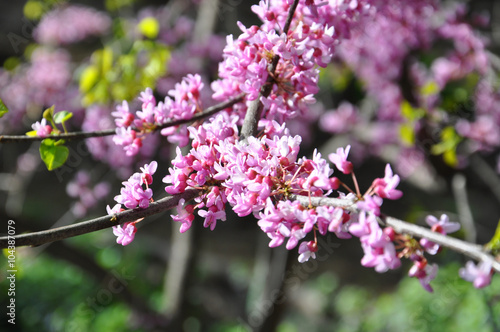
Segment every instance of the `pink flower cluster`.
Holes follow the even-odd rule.
[[[342,209],[328,206],[304,207],[298,202],[285,199],[289,193],[294,193],[313,196],[325,196],[339,187],[339,179],[332,177],[333,171],[319,153],[315,152],[312,159],[298,158],[299,146],[301,140],[300,136],[291,137],[285,127],[276,124],[270,127],[268,134],[260,138],[250,137],[245,142],[237,141],[237,118],[224,113],[216,116],[211,122],[203,124],[197,129],[189,128],[193,137],[193,149],[184,157],[179,149],[167,176],[163,179],[167,184],[166,191],[170,194],[182,193],[189,187],[203,189],[205,193],[195,200],[197,204],[185,207],[179,206],[177,215],[173,215],[174,220],[182,222],[181,231],[186,231],[192,224],[194,211],[198,208],[198,215],[205,218],[204,226],[214,229],[217,220],[225,220],[224,206],[229,203],[237,216],[245,216],[252,213],[258,220],[258,224],[271,240],[269,245],[273,247],[280,246],[288,238],[286,246],[289,251],[298,245],[301,256],[300,260],[304,261],[312,257],[316,247],[299,242],[312,232],[324,235],[328,232],[333,232],[340,238],[350,238],[349,232],[361,237],[366,253],[363,264],[371,267],[375,266],[381,272],[400,265],[392,239],[380,229],[376,220],[381,202],[372,206],[366,203],[367,200],[383,199],[373,193],[377,192],[385,198],[399,198],[402,194],[395,188],[399,182],[399,178],[387,166],[385,178],[375,180],[365,199],[363,208],[369,212],[367,217],[362,212],[359,222],[351,225],[351,215]],[[352,172],[352,165],[347,159],[349,148],[338,149],[337,153],[332,153],[329,157],[340,171],[347,174]],[[355,198],[351,193],[348,197]]]
[[[117,127],[116,134],[113,138],[114,143],[123,147],[127,156],[132,156],[137,154],[142,146],[144,138],[158,126],[176,120],[186,120],[192,118],[195,113],[201,111],[200,91],[204,87],[199,75],[193,75],[189,74],[168,93],[170,97],[167,96],[164,100],[157,103],[152,91],[149,87],[142,93],[139,99],[142,103],[141,110],[132,113],[127,102],[123,101],[112,114],[115,118],[115,123]],[[189,138],[188,130],[186,125],[163,128],[160,133],[168,138],[171,143],[175,143],[182,147],[188,144]]]
[[[286,34],[282,32],[290,5],[289,1],[260,1],[259,5],[252,6],[252,10],[265,22],[261,27],[255,26],[248,28],[238,21],[238,24],[243,33],[235,40],[232,35],[227,37],[227,45],[224,51],[224,60],[219,67],[219,80],[213,82],[211,86],[214,91],[213,98],[217,100],[225,100],[243,92],[247,94],[246,101],[257,99],[261,88],[266,84],[269,74],[276,83],[270,95],[261,99],[265,108],[264,117],[270,120],[277,119],[281,122],[296,116],[301,112],[307,112],[307,105],[315,102],[313,95],[318,92],[319,67],[325,67],[330,62],[336,45],[341,38],[348,37],[350,26],[355,21],[355,17],[366,11],[368,1],[352,1],[348,4],[316,5],[312,2],[300,3],[297,8],[295,14],[299,19],[295,20]],[[274,56],[280,56],[275,73],[270,74],[268,70]]]
[[[218,181],[225,177],[224,170],[220,164],[222,157],[220,143],[225,141],[230,145],[235,143],[238,131],[236,125],[237,117],[231,116],[226,113],[221,113],[197,128],[188,127],[193,139],[192,148],[187,156],[183,156],[179,147],[177,149],[177,156],[172,162],[173,168],[169,169],[169,174],[162,181],[168,184],[165,189],[170,194],[182,193],[188,187],[199,188],[206,187],[206,194],[195,199],[197,203],[198,215],[204,218],[204,226],[214,230],[217,220],[226,220],[225,205],[227,199],[224,188],[220,187]],[[177,216],[172,216],[174,220],[184,222],[180,231],[185,232],[191,225],[193,218],[194,208],[183,208],[179,205]]]
[[[182,193],[189,188],[201,190],[202,194],[191,205],[181,198],[172,219],[181,223],[180,231],[185,232],[191,227],[197,213],[202,219],[204,227],[214,230],[218,221],[225,221],[227,204],[239,216],[255,215],[257,223],[270,239],[270,248],[284,244],[288,250],[298,247],[300,263],[315,257],[318,249],[317,234],[335,233],[338,238],[359,237],[364,253],[361,264],[381,272],[399,268],[402,256],[414,261],[408,275],[418,278],[425,290],[432,291],[430,283],[437,273],[437,265],[428,262],[423,253],[437,253],[439,246],[425,239],[418,242],[396,232],[390,227],[383,228],[379,225],[380,209],[384,199],[399,199],[403,193],[397,189],[400,178],[387,163],[384,177],[375,179],[364,195],[360,192],[351,162],[348,158],[351,146],[340,148],[327,156],[339,172],[352,176],[356,191],[351,190],[333,174],[334,168],[315,150],[311,159],[298,157],[302,137],[292,135],[282,122],[306,111],[318,90],[318,66],[325,67],[330,61],[337,44],[342,38],[348,38],[359,17],[372,11],[371,1],[351,1],[317,4],[309,0],[299,4],[289,32],[281,33],[291,1],[263,1],[251,8],[265,21],[262,26],[247,27],[239,23],[242,33],[236,40],[228,36],[223,61],[219,67],[219,79],[211,84],[214,100],[226,100],[243,92],[247,95],[245,102],[234,106],[232,113],[222,112],[196,127],[180,126],[163,128],[161,133],[174,143],[184,147],[192,139],[191,148],[185,155],[178,146],[168,174],[163,180],[166,192],[172,195]],[[121,145],[129,156],[137,154],[147,134],[174,119],[189,119],[202,110],[200,95],[203,84],[199,75],[188,75],[170,91],[164,102],[157,103],[151,88],[141,94],[142,110],[131,113],[127,102],[123,102],[113,114],[118,128],[114,140],[117,145]],[[412,8],[394,14],[400,19],[397,24],[408,25],[404,35],[398,36],[395,49],[387,49],[381,56],[403,62],[411,45],[422,46],[432,42],[426,27],[419,27],[419,19],[433,12],[432,0],[415,1]],[[108,213],[119,211],[122,203],[126,208],[146,208],[152,198],[150,183],[158,165],[154,161],[128,180],[115,200],[119,203]],[[398,67],[386,74],[381,103],[393,106],[379,114],[379,118],[399,122],[402,93],[394,82],[402,75]],[[304,205],[291,199],[292,193],[309,197],[328,197],[342,185],[351,192],[347,195],[336,191],[339,197],[352,199],[359,214],[339,207]],[[262,130],[258,137],[238,138],[238,127],[249,102],[259,98],[265,108],[258,125]],[[490,282],[488,266],[473,267],[469,264],[460,274],[480,287]],[[445,234],[456,230],[458,225],[443,215],[440,220],[428,216],[427,221],[434,231]],[[136,230],[134,222],[113,229],[119,243],[126,245],[132,241]],[[380,24],[371,33],[381,33],[390,25],[391,5],[381,6]],[[354,110],[348,110],[345,115],[334,120],[357,121]],[[260,91],[272,81],[271,95],[263,97]],[[276,71],[270,72],[270,64],[279,56]],[[363,67],[360,55],[351,60]],[[336,124],[335,131],[343,132],[346,126]],[[368,68],[369,75],[373,73],[381,68]],[[418,29],[416,34],[410,33],[413,28]]]
[[[114,215],[124,210],[122,204],[127,208],[134,209],[138,207],[143,209],[147,208],[152,200],[153,193],[151,188],[149,188],[153,181],[152,175],[156,172],[158,165],[156,161],[152,161],[152,162],[141,167],[141,173],[135,173],[126,181],[121,184],[125,185],[121,188],[120,195],[115,196],[114,200],[118,203],[112,209],[108,204],[107,209],[108,215]],[[113,226],[113,232],[116,237],[117,235],[117,243],[121,244],[124,246],[130,244],[133,240],[137,229],[135,225],[138,222],[143,219],[140,219],[133,222],[127,222],[123,225]]]
[[[401,144],[405,139],[397,129],[401,124],[413,126],[416,133],[442,128],[448,125],[454,126],[460,136],[468,138],[473,151],[480,150],[492,151],[500,145],[500,122],[498,107],[489,107],[497,102],[500,90],[482,78],[475,88],[475,95],[467,96],[467,100],[456,100],[447,96],[450,83],[461,84],[459,80],[468,80],[477,76],[484,77],[492,68],[486,47],[488,41],[473,28],[469,9],[464,3],[445,7],[437,0],[418,0],[405,2],[403,7],[398,0],[374,1],[366,17],[359,21],[356,29],[350,29],[352,36],[338,45],[338,57],[350,68],[365,87],[368,98],[376,101],[377,121],[353,117],[347,112],[344,104],[336,110],[325,113],[321,119],[322,129],[334,133],[343,132],[351,135],[351,139],[359,138],[371,148],[366,150],[376,155],[382,146],[392,144],[401,149],[399,162],[396,166],[400,175],[407,176],[426,162],[420,158],[410,157],[420,153],[416,148]],[[431,122],[408,121],[407,115],[401,113],[403,102],[409,102],[415,107],[420,107],[437,119]],[[428,66],[421,61],[420,50],[426,51],[435,45],[441,50]],[[358,126],[365,128],[361,136],[359,131],[351,130],[353,121],[357,121]],[[470,112],[477,112],[472,118]],[[448,46],[443,48],[445,40]]]
[[[358,221],[352,224],[349,228],[350,233],[360,238],[361,244],[364,251],[364,256],[361,261],[361,265],[368,267],[374,267],[376,271],[381,273],[391,269],[396,269],[401,265],[401,261],[397,255],[395,247],[392,241],[394,240],[394,231],[390,228],[381,229],[375,217],[375,213],[367,213],[363,211],[358,216]]]
[[[153,195],[152,189],[148,187],[152,182],[152,176],[155,172],[157,168],[157,162],[153,160],[150,164],[146,164],[141,169],[141,173],[134,173],[128,180],[124,182],[119,195],[114,198],[117,203],[122,204],[127,208],[134,209],[138,207],[143,209],[148,207]]]
[[[56,45],[74,43],[82,40],[90,36],[98,36],[107,32],[111,25],[111,20],[109,16],[92,8],[73,5],[54,10],[44,16],[34,31],[34,36],[36,41],[42,44],[52,44]]]
[[[174,167],[169,169],[169,174],[163,180],[167,183],[166,190],[170,195],[184,192],[188,187],[205,189],[205,194],[195,199],[197,205],[185,207],[179,206],[177,215],[173,215],[174,220],[182,222],[181,231],[185,231],[192,225],[194,209],[198,209],[198,215],[205,218],[204,226],[214,229],[217,220],[225,220],[225,207],[228,202],[238,216],[245,216],[252,213],[259,219],[258,224],[271,239],[270,247],[280,246],[287,237],[287,249],[291,249],[298,245],[299,241],[314,229],[323,235],[328,231],[333,232],[340,238],[350,237],[347,226],[349,215],[341,209],[324,206],[307,209],[295,201],[276,199],[290,193],[301,193],[320,196],[338,187],[338,179],[330,177],[333,171],[319,153],[315,153],[313,159],[298,158],[300,136],[290,137],[284,127],[271,138],[265,135],[261,138],[249,137],[246,142],[237,141],[236,118],[223,113],[216,116],[212,122],[201,125],[198,129],[189,128],[194,137],[191,151],[184,157],[177,148],[177,156],[172,162]]]

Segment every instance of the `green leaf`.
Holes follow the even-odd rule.
[[[105,47],[105,48],[101,50],[95,52],[100,52],[99,56],[101,64],[101,70],[104,76],[112,69],[113,65],[113,52],[111,48],[109,47]]]
[[[4,116],[8,111],[8,109],[1,99],[0,100],[0,118]]]
[[[46,109],[43,113],[43,118],[50,122],[53,122],[53,117],[54,113],[55,105],[54,105],[49,108]]]
[[[54,115],[54,119],[55,123],[60,124],[64,123],[65,122],[70,119],[73,115],[74,114],[68,111],[62,111],[60,112],[59,112]]]
[[[145,36],[148,38],[152,39],[156,38],[159,32],[159,27],[160,29],[159,23],[155,18],[151,17],[145,17],[138,25],[139,31]]]
[[[32,21],[39,20],[44,13],[48,9],[43,7],[45,4],[39,1],[28,1],[25,5],[23,9],[24,14],[26,18]]]
[[[97,67],[93,65],[91,65],[84,69],[80,78],[80,89],[83,93],[87,93],[97,82],[99,78],[99,71]]]
[[[425,116],[425,111],[421,108],[413,108],[411,104],[408,101],[404,100],[401,104],[401,112],[403,116],[407,119],[411,121],[419,120]]]
[[[458,160],[455,149],[451,149],[446,151],[443,153],[443,159],[446,164],[451,166],[454,167],[458,166]]]
[[[439,87],[437,83],[433,81],[430,81],[421,88],[421,92],[423,96],[429,96],[437,94],[439,91]]]
[[[431,147],[431,153],[435,155],[443,154],[443,160],[449,165],[453,167],[458,166],[458,160],[456,154],[456,148],[462,139],[456,132],[453,126],[448,126],[442,129],[441,136],[441,142],[436,144]]]
[[[490,241],[485,245],[486,249],[491,251],[494,255],[500,254],[500,220],[499,222],[494,235]]]
[[[40,155],[42,160],[46,165],[47,169],[50,171],[55,169],[61,166],[65,163],[67,159],[69,154],[69,150],[66,146],[62,145],[65,142],[62,140],[56,141],[52,139],[45,139],[41,142],[40,149]]]
[[[409,146],[413,146],[415,142],[415,137],[414,128],[411,124],[405,123],[407,124],[402,124],[400,128],[400,136],[402,141],[404,145]]]

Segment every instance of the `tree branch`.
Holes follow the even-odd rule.
[[[261,117],[264,105],[261,101],[261,97],[268,97],[272,90],[273,85],[275,82],[274,75],[280,58],[278,55],[274,55],[271,62],[268,67],[269,74],[265,84],[263,85],[257,98],[249,103],[241,131],[240,139],[243,140],[251,136],[255,136],[257,132],[258,122]],[[283,31],[283,33],[287,34],[296,9],[299,1],[295,0],[289,10],[286,22]]]
[[[183,198],[188,201],[198,196],[201,191],[197,189],[188,189],[183,193],[176,195],[163,198],[151,203],[147,209],[141,209],[127,210],[112,216],[104,216],[90,220],[81,222],[63,227],[13,236],[6,236],[0,237],[0,248],[7,248],[9,245],[8,240],[15,240],[15,246],[37,246],[45,243],[52,242],[100,230],[149,216],[171,209],[177,206],[179,200]]]
[[[107,129],[107,130],[88,132],[80,132],[64,133],[57,135],[53,135],[46,137],[19,135],[0,135],[0,143],[8,143],[28,141],[40,141],[46,138],[63,139],[68,140],[92,138],[93,137],[103,137],[113,135],[116,133],[116,129]],[[243,93],[231,99],[207,108],[207,109],[202,112],[195,114],[191,119],[181,119],[169,122],[156,126],[153,131],[157,131],[169,127],[195,122],[196,121],[212,115],[218,112],[230,107],[244,99],[245,94]],[[136,131],[139,131],[135,128],[132,128]]]
[[[397,233],[411,235],[420,238],[425,238],[440,245],[448,248],[479,261],[485,260],[491,262],[493,269],[500,273],[500,262],[496,261],[494,257],[487,253],[482,246],[471,243],[435,232],[431,231],[430,229],[413,224],[388,216],[383,215],[378,219],[381,224],[392,227]],[[314,206],[318,206],[322,205],[340,207],[348,211],[359,213],[360,211],[353,200],[321,197],[310,197],[299,195],[291,195],[290,199],[299,201],[301,205],[306,206],[310,204]]]

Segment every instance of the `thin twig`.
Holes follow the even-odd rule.
[[[51,135],[46,137],[19,135],[0,135],[0,143],[7,143],[27,141],[40,141],[46,138],[62,139],[66,140],[83,139],[95,137],[103,137],[116,134],[116,129],[107,129],[107,130],[88,132],[80,132],[64,133],[57,135]],[[242,93],[236,97],[213,106],[209,107],[202,112],[195,114],[191,119],[181,119],[168,122],[157,126],[153,129],[156,131],[169,127],[195,122],[196,121],[212,115],[218,112],[230,107],[244,99],[245,94]],[[133,130],[138,131],[134,127]]]
[[[420,238],[425,238],[435,243],[470,257],[478,261],[486,261],[491,262],[493,269],[500,273],[500,263],[493,257],[484,250],[482,246],[474,244],[435,232],[429,229],[388,216],[381,216],[378,221],[383,225],[392,227],[397,233],[410,235]],[[299,195],[291,195],[290,199],[299,201],[302,206],[307,206],[311,203],[314,207],[322,205],[340,207],[352,212],[359,213],[360,211],[353,200],[335,198],[317,197],[310,197]]]
[[[466,180],[465,176],[461,173],[457,173],[453,176],[452,183],[452,188],[455,199],[459,217],[460,222],[465,232],[465,239],[470,242],[476,242],[476,230],[466,190]]]
[[[100,230],[149,216],[171,209],[177,206],[179,200],[183,198],[188,201],[194,198],[200,194],[200,190],[194,189],[187,189],[184,193],[163,198],[151,203],[149,207],[145,209],[126,210],[113,216],[104,216],[70,225],[52,229],[13,236],[6,236],[0,237],[0,248],[8,248],[10,240],[15,240],[15,246],[35,246],[64,239]]]

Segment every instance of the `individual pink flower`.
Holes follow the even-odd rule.
[[[40,121],[42,122],[38,122],[38,121],[32,125],[32,128],[35,132],[36,130],[36,135],[39,137],[45,137],[49,136],[52,130],[52,128],[51,126],[47,124],[47,120],[44,118]]]
[[[152,161],[151,163],[147,164],[140,168],[141,172],[142,172],[141,177],[143,184],[150,185],[153,183],[152,175],[156,172],[158,165],[156,161]]]
[[[400,179],[398,175],[393,175],[392,168],[391,170],[390,164],[387,164],[385,170],[385,178],[378,178],[374,180],[373,184],[375,193],[382,198],[386,198],[394,200],[399,198],[404,194],[399,190],[395,189],[399,183]]]
[[[137,230],[135,224],[135,222],[127,222],[123,224],[123,229],[121,225],[115,226],[113,226],[113,232],[116,237],[117,235],[117,239],[116,242],[125,246],[129,244],[133,241],[135,234]]]
[[[487,261],[482,261],[476,266],[472,261],[468,261],[465,266],[465,268],[460,268],[459,273],[460,277],[467,281],[472,282],[475,288],[482,288],[488,286],[491,282],[491,278],[493,274],[492,266],[491,262]]]
[[[216,206],[212,206],[207,210],[209,211],[203,210],[199,210],[198,213],[199,216],[205,218],[204,223],[204,227],[206,228],[211,227],[209,228],[213,231],[216,225],[218,219],[225,221],[226,219],[226,215],[224,210],[218,210]]]
[[[298,249],[299,255],[298,260],[301,264],[307,261],[311,258],[315,259],[316,257],[316,253],[318,249],[317,245],[314,241],[310,241],[308,242],[302,242],[299,247],[299,251]]]
[[[394,244],[386,241],[385,236],[382,231],[375,231],[364,244],[362,240],[362,247],[365,254],[361,260],[361,264],[366,267],[374,267],[376,272],[381,273],[388,271],[390,269],[396,269],[401,266],[401,262],[397,255],[397,253]],[[368,241],[374,241],[375,245],[372,244]]]
[[[115,201],[121,204],[130,209],[134,209],[138,206],[143,209],[148,207],[153,195],[152,189],[147,187],[145,190],[142,186],[146,177],[147,177],[147,173],[135,173],[126,181],[122,182],[123,186],[120,191],[120,195],[115,196]],[[154,167],[150,167],[146,163],[145,168],[157,169]],[[150,165],[154,166],[156,162],[152,162]],[[145,171],[143,167],[143,172]],[[151,179],[152,182],[152,176]]]
[[[423,261],[420,259],[416,259],[413,266],[410,269],[408,273],[409,276],[418,278],[422,286],[425,290],[429,292],[433,292],[433,288],[430,286],[430,282],[434,279],[437,274],[438,269],[438,265],[434,263],[435,264],[428,264],[427,261]]]
[[[450,222],[448,215],[442,214],[439,220],[435,217],[431,215],[427,216],[426,219],[427,224],[430,226],[432,231],[437,232],[444,235],[455,232],[459,230],[461,226],[458,222]],[[420,245],[430,254],[434,255],[439,251],[440,247],[439,245],[423,237],[420,241]]]
[[[426,221],[429,226],[431,226],[431,230],[440,233],[444,235],[455,232],[459,230],[461,226],[458,222],[451,222],[450,223],[449,218],[446,214],[442,214],[439,220],[435,217],[431,215],[430,215],[426,217]]]
[[[113,215],[121,212],[125,210],[121,207],[121,204],[117,204],[112,207],[114,208],[110,208],[109,204],[108,206],[107,204],[106,208],[108,215]]]
[[[183,233],[187,231],[191,226],[195,216],[194,217],[193,210],[193,206],[191,205],[185,205],[185,199],[183,198],[179,200],[177,207],[177,215],[171,215],[172,219],[173,220],[177,222],[181,222],[182,224],[180,228],[180,233]]]
[[[298,225],[294,225],[291,230],[290,237],[286,245],[286,249],[289,250],[295,248],[299,241],[300,240],[306,236],[306,234],[302,228],[302,227]]]
[[[330,161],[335,164],[335,165],[339,170],[345,174],[349,174],[352,172],[353,166],[351,162],[347,161],[348,154],[350,150],[351,146],[349,144],[345,149],[344,151],[344,148],[338,148],[336,153],[332,153],[328,156]]]
[[[115,119],[115,123],[117,127],[128,127],[132,124],[134,119],[134,115],[129,111],[129,107],[128,102],[124,100],[121,105],[117,105],[116,107],[116,111],[112,112],[111,115],[116,118]]]
[[[362,210],[368,212],[372,212],[375,216],[379,216],[380,214],[380,206],[382,205],[383,201],[384,200],[380,197],[375,195],[373,196],[364,196],[362,201],[358,201],[357,203],[357,207]]]
[[[153,92],[151,88],[146,88],[146,90],[140,93],[140,95],[139,99],[142,103],[142,108],[143,110],[148,108],[149,107],[153,107],[153,109],[156,105],[156,100],[153,94]]]

